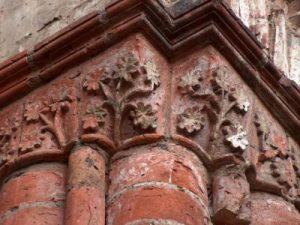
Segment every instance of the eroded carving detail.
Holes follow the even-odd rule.
[[[108,67],[103,66],[103,67],[95,71],[93,75],[89,74],[88,81],[83,82],[83,88],[89,93],[97,93],[99,87],[101,91],[100,95],[103,94],[105,98],[102,105],[103,108],[108,107],[112,108],[114,113],[114,125],[113,125],[115,140],[118,144],[121,138],[121,125],[124,115],[124,113],[129,111],[135,127],[139,127],[143,130],[154,130],[156,127],[156,119],[151,105],[142,105],[142,103],[135,104],[136,99],[146,96],[152,93],[160,84],[159,73],[154,63],[148,61],[142,66],[134,53],[128,52],[119,57],[115,65]],[[96,123],[96,118],[89,117],[89,121],[86,117],[84,124],[85,129],[95,130],[97,126]]]
[[[246,177],[244,173],[245,168],[240,165],[228,165],[224,167],[219,169],[213,179],[213,204],[214,220],[216,224],[224,224],[224,220],[229,224],[242,224],[246,225],[251,223],[251,210],[250,187]]]
[[[145,65],[146,73],[146,78],[145,82],[150,84],[152,91],[160,85],[160,78],[159,73],[156,67],[153,63],[149,62],[148,61]]]
[[[40,121],[45,125],[40,128],[40,134],[47,130],[55,136],[60,147],[65,147],[66,143],[66,136],[64,132],[64,114],[69,111],[71,102],[74,100],[70,93],[65,92],[58,98],[53,98],[50,103],[46,102],[40,103],[41,102],[34,103],[30,102],[25,105],[25,110],[24,117],[27,122],[38,122]],[[40,145],[40,140],[36,140],[36,143],[30,143],[28,148],[27,144],[22,143],[20,148],[25,150],[25,152],[34,148],[31,146],[36,146]],[[35,141],[29,141],[29,139],[25,141],[29,143]],[[24,148],[23,145],[27,145]]]
[[[275,142],[274,143],[271,136],[271,132],[269,127],[266,123],[265,119],[262,117],[262,113],[256,113],[253,120],[256,127],[257,133],[259,140],[259,147],[260,151],[275,150],[278,148],[278,147]]]
[[[247,131],[245,131],[241,124],[242,117],[250,110],[250,101],[243,91],[237,89],[237,85],[231,80],[231,76],[228,68],[224,66],[220,66],[209,70],[208,65],[205,71],[198,68],[188,73],[180,79],[178,87],[182,94],[188,94],[191,98],[199,100],[204,106],[204,110],[197,110],[188,113],[192,115],[183,114],[178,118],[179,120],[178,128],[183,129],[188,133],[193,133],[202,129],[204,125],[204,117],[200,115],[207,113],[210,122],[211,130],[211,148],[216,150],[219,149],[220,145],[226,143],[233,151],[240,150],[246,150],[249,144],[247,137]],[[195,127],[189,124],[195,122],[188,118],[196,117],[198,117],[198,123]],[[212,78],[207,82],[202,78],[211,76]]]
[[[7,162],[12,158],[12,156],[16,150],[15,148],[14,150],[12,145],[11,147],[11,143],[13,135],[17,130],[19,126],[19,123],[14,120],[16,119],[13,119],[13,123],[11,125],[8,119],[6,119],[6,120],[2,125],[2,127],[0,127],[0,166],[1,166]]]
[[[178,122],[177,127],[181,130],[183,130],[189,134],[192,134],[198,132],[203,129],[203,128],[205,124],[205,118],[202,114],[202,108],[201,108],[198,106],[193,106],[195,107],[185,109],[185,110],[182,114],[178,115]]]
[[[139,65],[139,62],[133,53],[129,53],[124,56],[119,58],[118,59],[118,63],[117,61],[116,68],[112,71],[111,78],[115,81],[116,87],[118,91],[124,83],[129,82],[127,83],[132,83],[134,78],[138,75],[142,74],[146,72],[143,67]]]
[[[292,147],[287,145],[287,139],[284,133],[277,137],[277,139],[274,139],[274,131],[268,127],[268,120],[266,120],[261,112],[257,112],[254,116],[253,121],[254,122],[258,139],[258,161],[256,167],[257,171],[259,171],[257,175],[259,180],[264,184],[272,185],[272,189],[284,197],[289,201],[294,202],[297,197],[298,188],[297,175],[297,162],[295,162],[295,153]]]
[[[107,114],[101,107],[102,106],[97,105],[95,106],[89,106],[88,110],[87,108],[86,114],[83,118],[83,127],[84,131],[89,132],[97,132],[101,126],[103,126],[105,123],[105,118]]]
[[[23,141],[19,146],[19,152],[21,155],[24,154],[31,152],[36,149],[40,149],[38,148],[42,147],[42,142],[43,142],[45,138],[43,134],[39,133],[34,133],[32,134],[26,135]]]
[[[140,102],[139,101],[135,107],[135,109],[130,112],[130,115],[133,121],[134,126],[143,130],[151,129],[155,129],[157,126],[157,119],[155,115],[156,113],[157,112],[153,110],[151,105],[149,104],[145,105],[144,103]]]
[[[95,71],[95,73],[92,73],[88,74],[83,83],[83,87],[85,91],[86,90],[89,94],[93,94],[98,92],[100,89],[100,88],[97,77],[98,74],[96,73],[100,71]]]
[[[247,134],[240,122],[235,121],[239,118],[236,116],[230,118],[229,113],[233,112],[237,114],[243,115],[248,112],[250,106],[250,102],[247,96],[244,95],[242,91],[237,91],[235,86],[230,81],[230,75],[226,67],[217,67],[213,72],[213,78],[211,81],[211,85],[212,91],[217,99],[218,97],[217,103],[210,112],[210,114],[213,114],[213,120],[214,126],[211,137],[211,141],[214,142],[220,139],[220,135],[224,135],[224,142],[230,145],[231,149],[236,150],[246,150],[249,143],[247,139]],[[213,143],[211,148],[216,148],[215,143]],[[223,130],[223,134],[219,132]]]
[[[200,83],[203,80],[201,71],[197,70],[193,70],[195,71],[190,72],[186,75],[182,77],[181,78],[178,85],[179,88],[183,94],[194,94],[199,90],[201,86]]]
[[[242,126],[237,124],[236,124],[233,126],[235,131],[234,133],[230,132],[227,133],[232,133],[225,136],[227,136],[225,140],[225,142],[229,144],[231,148],[232,148],[235,150],[241,150],[245,151],[247,148],[249,144],[248,140],[247,139],[247,135]]]

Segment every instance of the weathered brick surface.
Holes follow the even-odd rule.
[[[252,201],[251,206],[253,211],[252,216],[252,221],[251,225],[284,225],[282,224],[289,225],[296,225],[300,224],[300,215],[298,211],[294,207],[294,206],[288,203],[281,198],[273,195],[262,193],[252,193]]]
[[[282,0],[272,0],[274,1],[264,0],[247,1],[241,0],[224,0],[242,21],[265,46],[267,52],[269,52],[271,58],[273,58],[275,64],[291,79],[295,81],[299,84],[300,82],[300,72],[299,68],[300,58],[300,45],[299,43],[300,39],[299,35],[294,32],[288,19],[288,9],[289,5],[288,2],[292,2],[294,1]]]
[[[139,147],[125,152],[121,152],[114,156],[110,174],[110,183],[109,194],[112,195],[123,190],[125,188],[136,184],[150,181],[155,182],[159,182],[170,183],[185,188],[198,195],[202,195],[207,203],[207,177],[205,168],[199,160],[197,156],[183,148],[181,146],[168,144],[163,143],[151,146]]]
[[[9,218],[3,220],[1,224],[4,225],[57,225],[63,225],[63,212],[61,208],[53,208],[45,206],[41,206],[39,207],[34,207],[26,209],[23,210],[12,214],[12,216],[8,217]]]
[[[66,177],[66,169],[65,165],[56,163],[45,163],[32,166],[23,169],[16,172],[10,176],[9,180],[3,183],[0,194],[0,221],[5,224],[44,224],[40,221],[46,221],[52,218],[51,224],[62,224],[63,207],[65,199]],[[30,216],[33,219],[30,221]]]
[[[290,35],[285,16],[285,1],[250,1],[232,0],[227,2],[254,34],[263,42],[264,47],[256,41],[222,1],[202,1],[164,0],[152,1],[124,0],[107,8],[106,14],[92,13],[37,45],[33,54],[19,54],[0,66],[0,116],[0,224],[79,225],[281,225],[300,225],[300,150],[299,143],[300,94],[299,89],[277,70],[264,52],[269,52],[282,71],[299,70],[289,61],[297,60],[298,52],[288,50],[298,39]],[[39,32],[47,32],[64,20],[61,16],[42,22]],[[76,10],[89,11],[92,5],[101,7],[103,2],[82,1]],[[29,44],[36,37],[33,33],[23,40]],[[285,54],[290,54],[292,59],[287,59]],[[287,44],[288,36],[293,41]],[[57,9],[54,14],[63,12]]]
[[[129,151],[119,153],[112,159],[112,163],[110,175],[110,184],[108,200],[108,211],[107,224],[113,225],[130,224],[137,224],[145,219],[153,219],[154,221],[165,220],[172,220],[178,223],[193,225],[208,224],[209,219],[208,212],[207,185],[207,178],[206,171],[196,155],[184,148],[173,144],[162,143],[140,147],[137,147]]]
[[[96,225],[105,225],[105,196],[106,180],[105,176],[106,172],[106,163],[105,156],[90,147],[80,147],[70,154],[69,165],[68,188],[65,217],[65,224],[70,225],[79,225],[83,224]]]
[[[153,186],[155,187],[146,187],[130,190],[120,196],[111,203],[108,210],[107,225],[113,225],[126,224],[140,219],[141,220],[146,218],[159,219],[171,219],[179,223],[190,225],[207,225],[209,219],[206,212],[205,206],[201,204],[197,198],[193,198],[185,193],[179,188],[176,191],[168,187],[164,188],[160,188]]]

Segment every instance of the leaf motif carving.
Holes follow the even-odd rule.
[[[117,63],[116,65],[116,69],[113,70],[112,75],[112,79],[115,80],[116,84],[116,89],[119,90],[124,83],[125,82],[131,83],[136,76],[140,74],[141,74],[141,69],[139,63],[139,62],[133,53],[129,53],[124,56],[119,58]]]
[[[98,106],[90,106],[87,111],[85,116],[83,118],[83,127],[84,131],[89,132],[97,132],[101,126],[103,126],[105,122],[105,118],[107,114],[101,107],[101,106],[96,105]]]
[[[155,129],[157,126],[157,119],[155,115],[157,113],[151,108],[153,107],[149,104],[145,105],[144,103],[140,102],[139,101],[135,107],[135,109],[130,112],[130,115],[133,121],[134,126],[143,130],[151,129]]]
[[[147,62],[145,66],[146,72],[145,70],[146,76],[146,80],[145,82],[150,84],[152,90],[153,90],[160,85],[160,76],[158,71],[155,65],[156,64],[150,63],[152,62]]]
[[[43,105],[42,104],[35,102],[36,103],[28,102],[25,106],[25,108],[24,117],[27,122],[37,122],[40,118],[40,113],[49,111],[49,107],[45,106],[44,104],[48,104],[47,103],[43,103]]]
[[[249,142],[247,138],[247,134],[242,126],[238,124],[235,124],[234,127],[234,132],[231,131],[227,136],[225,140],[226,143],[234,150],[240,150],[245,151],[247,148],[249,144]]]
[[[201,108],[198,106],[193,106],[195,107],[184,109],[186,110],[182,113],[178,115],[178,122],[177,127],[181,130],[183,130],[189,134],[192,134],[198,132],[203,129],[203,128],[205,124],[205,118],[202,113],[202,108]]]
[[[188,72],[187,75],[184,76],[180,78],[179,84],[178,86],[182,93],[185,94],[194,94],[199,90],[201,86],[200,82],[201,82],[203,78],[202,77],[201,71],[197,70],[193,70],[195,71]]]

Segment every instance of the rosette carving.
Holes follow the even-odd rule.
[[[157,127],[157,119],[155,115],[156,113],[157,112],[153,110],[151,105],[149,104],[145,105],[144,103],[140,102],[138,102],[134,110],[131,111],[130,115],[133,121],[134,126],[138,128],[143,130],[154,129]]]
[[[204,127],[205,121],[204,115],[207,113],[211,129],[210,148],[217,150],[219,144],[226,144],[233,151],[242,150],[246,150],[249,144],[247,137],[247,132],[242,125],[242,117],[250,110],[250,102],[247,96],[243,92],[242,90],[237,90],[236,84],[232,82],[230,73],[228,68],[224,66],[221,66],[213,69],[208,69],[204,71],[200,69],[196,69],[189,72],[179,80],[178,88],[182,94],[187,95],[194,100],[199,102],[204,105],[203,109],[195,107],[191,108],[178,117],[178,128],[185,131],[188,134],[197,133]],[[206,77],[212,77],[209,79],[203,79]]]
[[[201,108],[197,106],[193,106],[195,107],[187,108],[182,114],[178,115],[178,122],[177,126],[179,129],[184,131],[189,134],[193,134],[198,132],[201,131],[205,124],[205,119],[203,115],[202,114],[202,108]]]

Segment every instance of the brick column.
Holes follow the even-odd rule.
[[[149,145],[133,148],[130,150],[117,153],[111,161],[110,184],[108,196],[107,225],[124,225],[167,224],[203,225],[209,224],[208,200],[206,187],[207,183],[206,171],[201,162],[192,152],[183,147],[173,144],[160,143],[160,144]]]
[[[80,147],[71,153],[69,160],[69,167],[68,190],[65,217],[65,225],[105,225],[105,179],[106,161],[104,153],[91,148],[92,147]]]
[[[65,165],[58,163],[42,163],[44,164],[39,164],[22,169],[15,172],[3,182],[0,195],[0,225],[31,225],[36,224],[40,225],[44,224],[51,225],[63,225],[63,218],[65,195],[65,189],[66,167]]]

